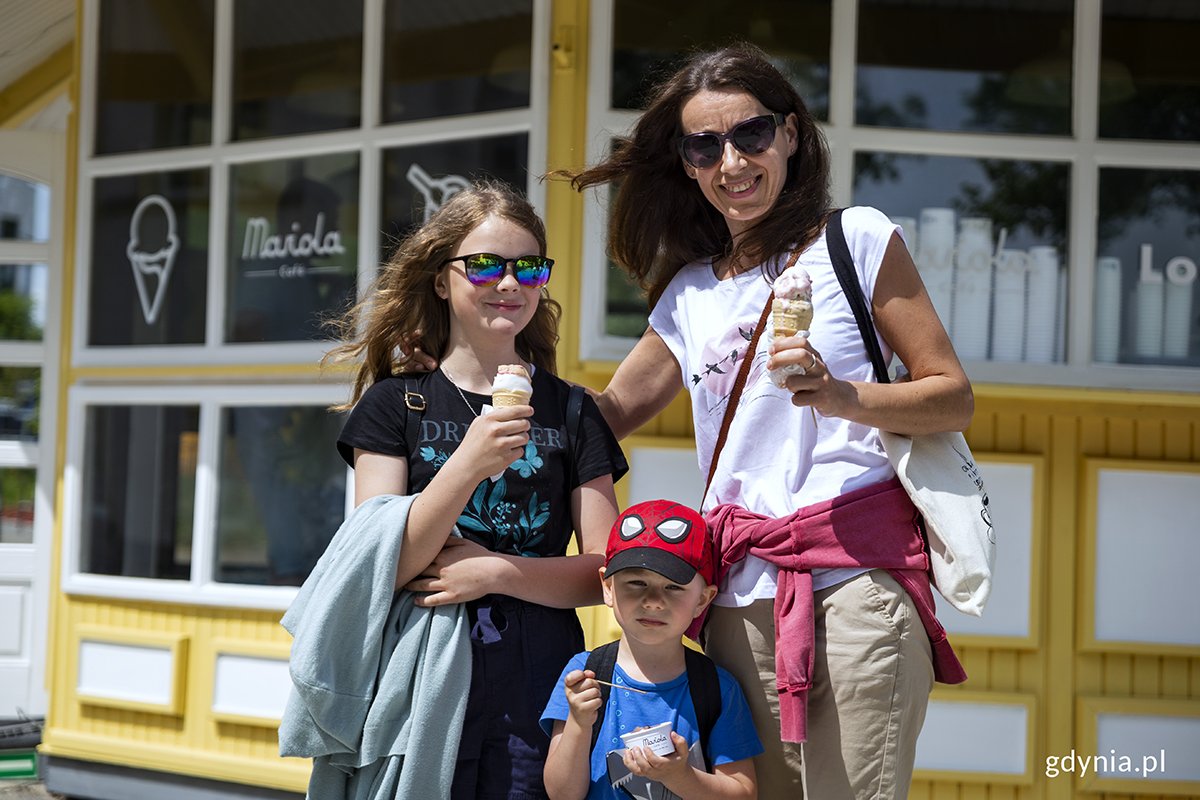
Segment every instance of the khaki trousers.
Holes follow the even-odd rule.
[[[829,800],[906,797],[911,780],[916,743],[925,715],[933,679],[931,646],[911,599],[885,570],[874,570],[815,593],[815,660],[813,682],[808,701],[808,740],[802,745],[780,742],[778,694],[775,685],[773,600],[759,600],[744,608],[711,607],[704,633],[705,652],[738,679],[746,695],[766,752],[755,760],[759,798],[766,800]]]

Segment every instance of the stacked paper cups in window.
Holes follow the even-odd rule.
[[[988,359],[992,281],[992,223],[990,219],[979,217],[963,217],[960,222],[960,229],[955,250],[953,286],[951,337],[959,357],[966,360],[984,360]]]
[[[1121,329],[1121,260],[1114,257],[1102,257],[1097,260],[1095,276],[1093,334],[1094,360],[1099,363],[1117,363],[1119,356]]]
[[[1193,287],[1196,269],[1194,263],[1189,259],[1180,257],[1168,261],[1165,268],[1165,287],[1163,335],[1163,355],[1168,358],[1177,359],[1187,358],[1189,354],[1189,341],[1192,325]]]
[[[1028,254],[1022,250],[1003,248],[997,252],[995,264],[995,276],[991,338],[991,359],[998,361],[1021,361],[1024,356],[1026,289],[1026,277],[1029,263]]]
[[[1027,298],[1024,361],[1036,363],[1054,363],[1057,349],[1060,280],[1058,251],[1054,246],[1036,246],[1029,249],[1029,273],[1027,277]]]
[[[955,224],[955,212],[948,208],[924,208],[920,213],[916,262],[920,275],[936,311],[948,333],[953,336],[951,311],[953,299]]]

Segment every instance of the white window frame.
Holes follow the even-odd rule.
[[[1106,167],[1183,170],[1200,168],[1200,143],[1104,140],[1097,137],[1098,113],[1095,98],[1098,92],[1102,11],[1100,2],[1076,2],[1074,14],[1074,71],[1072,136],[1051,136],[978,134],[878,128],[853,124],[858,0],[832,0],[830,118],[822,126],[830,146],[833,201],[841,207],[850,204],[855,152],[874,151],[893,153],[1061,162],[1070,166],[1068,238],[1069,268],[1066,363],[1042,364],[971,361],[963,364],[974,382],[1103,388],[1200,391],[1200,368],[1101,364],[1092,362],[1093,285],[1099,170]],[[605,335],[607,189],[588,191],[585,201],[583,277],[584,296],[597,299],[584,305],[581,315],[581,358],[585,361],[617,362],[627,354],[637,339]],[[610,87],[614,0],[592,0],[589,49],[587,148],[588,163],[595,163],[605,154],[612,135],[629,133],[639,113],[610,108]]]
[[[63,482],[63,527],[70,534],[63,537],[61,576],[64,593],[141,600],[264,609],[286,609],[298,588],[221,583],[213,579],[213,562],[217,547],[217,511],[221,438],[221,412],[226,408],[251,406],[326,407],[346,400],[346,387],[340,384],[313,384],[231,385],[121,387],[117,386],[76,386],[68,392],[68,440]],[[80,569],[88,408],[95,406],[190,406],[200,408],[190,577],[187,581],[91,574]],[[353,471],[347,468],[346,514],[353,509]]]
[[[213,141],[209,145],[93,157],[95,133],[99,16],[99,3],[81,3],[81,99],[78,159],[79,166],[75,264],[73,364],[84,367],[130,367],[229,364],[314,364],[330,346],[330,342],[224,343],[229,172],[231,165],[256,161],[273,161],[339,152],[360,153],[358,248],[358,286],[361,294],[376,274],[381,206],[381,151],[390,147],[460,140],[474,140],[511,133],[527,133],[530,174],[525,191],[536,208],[544,212],[545,190],[537,176],[545,172],[548,115],[550,0],[533,0],[531,100],[528,108],[383,125],[380,120],[380,96],[382,76],[384,0],[364,0],[362,124],[354,129],[241,142],[230,141],[231,119],[234,0],[215,0],[215,28],[213,95]],[[88,347],[93,185],[95,178],[193,168],[209,168],[211,208],[208,238],[208,272],[204,345],[120,346]]]

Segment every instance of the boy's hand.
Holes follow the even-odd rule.
[[[640,746],[627,749],[623,759],[625,765],[632,773],[658,782],[670,788],[670,784],[686,777],[693,768],[688,761],[688,745],[686,739],[672,730],[670,736],[676,752],[666,756],[657,755],[648,749]]]
[[[600,686],[595,679],[595,673],[591,670],[573,670],[564,677],[564,688],[570,709],[572,720],[582,728],[590,730],[596,720],[601,703],[601,693]]]

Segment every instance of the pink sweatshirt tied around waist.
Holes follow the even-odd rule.
[[[897,478],[799,509],[786,517],[772,518],[726,503],[711,509],[705,517],[714,541],[718,585],[723,581],[732,565],[753,554],[779,568],[774,608],[776,677],[780,700],[781,739],[792,743],[806,740],[806,711],[814,660],[814,600],[811,569],[860,567],[886,569],[912,598],[931,643],[936,681],[952,684],[966,681],[966,674],[937,619],[928,573],[929,563],[919,525],[919,515]],[[689,628],[688,635],[696,638],[703,624],[703,615]]]

